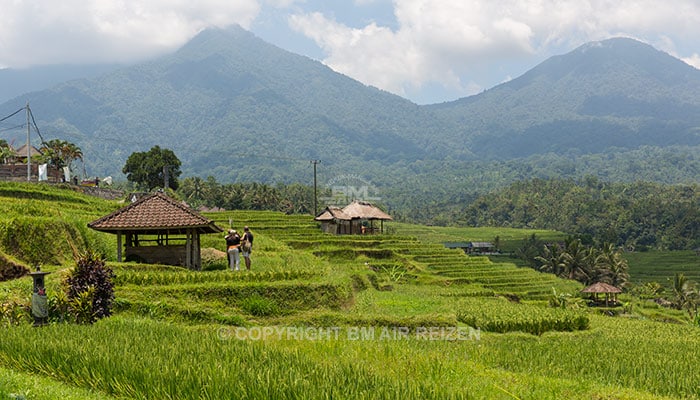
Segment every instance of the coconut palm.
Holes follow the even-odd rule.
[[[189,204],[191,206],[196,208],[201,205],[204,201],[204,181],[199,177],[188,177],[183,180],[179,188],[178,192],[182,194],[184,198]]]
[[[593,261],[591,256],[592,252],[587,247],[582,244],[580,239],[570,238],[566,240],[566,248],[564,256],[564,275],[569,279],[574,279],[583,282],[588,282],[592,274],[593,266]]]
[[[67,166],[70,168],[74,160],[78,159],[82,160],[83,154],[81,149],[73,143],[58,139],[53,139],[43,144],[41,149],[42,153],[49,163],[59,169]]]
[[[15,156],[15,153],[9,145],[5,140],[0,140],[0,163],[7,163],[7,160]]]
[[[541,256],[536,256],[535,260],[541,263],[539,270],[543,272],[553,273],[558,276],[562,276],[566,268],[566,254],[559,245],[555,244],[543,245],[543,251]]]
[[[619,288],[623,287],[629,279],[627,259],[626,261],[612,243],[606,243],[601,249],[595,257],[594,268],[595,281],[599,281],[607,283]]]
[[[699,299],[698,293],[695,287],[695,284],[687,279],[683,273],[674,274],[672,289],[674,297],[672,303],[674,307],[679,310],[687,309],[692,318],[694,312],[696,316]]]

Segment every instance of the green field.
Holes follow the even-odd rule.
[[[83,224],[120,206],[116,203],[99,201],[63,189],[0,183],[0,251],[17,262],[44,259],[49,297],[61,290],[61,282],[72,264],[67,242],[102,249],[110,258],[107,264],[115,270],[115,315],[89,326],[55,322],[43,328],[32,328],[27,320],[0,319],[0,399],[225,399],[232,398],[325,399],[329,398],[396,399],[629,399],[700,398],[700,387],[695,369],[700,356],[700,330],[682,314],[625,296],[626,306],[615,318],[590,310],[549,308],[546,303],[553,289],[576,297],[582,285],[507,262],[494,263],[485,257],[469,257],[459,250],[448,250],[440,243],[473,234],[465,240],[489,240],[493,233],[515,244],[532,231],[441,228],[389,224],[391,234],[376,236],[334,236],[322,234],[310,217],[268,212],[235,211],[205,214],[223,227],[249,225],[256,236],[252,272],[233,273],[226,268],[221,235],[203,236],[204,271],[190,271],[176,267],[114,262],[115,237],[86,230]],[[24,278],[0,283],[0,310],[28,302],[32,279]],[[45,254],[27,243],[44,236],[25,228],[38,221],[26,209],[41,210],[46,226],[66,230],[51,242],[58,246]],[[558,237],[556,232],[542,232],[536,235]],[[653,322],[669,318],[682,323]]]
[[[427,226],[395,222],[390,224],[390,229],[398,234],[414,236],[431,243],[459,242],[482,241],[493,242],[497,236],[501,242],[499,248],[502,252],[509,253],[514,251],[522,245],[523,239],[534,234],[541,240],[548,242],[555,242],[564,240],[567,235],[561,232],[546,230],[507,228],[485,227],[451,227]]]
[[[628,261],[630,269],[630,281],[634,283],[656,282],[668,287],[672,284],[674,273],[682,273],[691,280],[696,282],[700,282],[700,256],[694,251],[650,251],[648,252],[636,252],[626,253],[625,257]]]

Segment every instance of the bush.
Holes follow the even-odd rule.
[[[2,257],[0,257],[0,282],[14,279],[22,277],[28,274],[29,270],[25,267],[20,265],[9,263],[4,262]]]
[[[111,315],[111,309],[114,298],[113,279],[114,275],[113,271],[105,265],[103,258],[98,254],[90,250],[84,252],[76,257],[77,264],[75,268],[66,279],[67,295],[72,311],[78,323],[92,323],[97,320]]]
[[[30,321],[30,308],[29,304],[24,304],[13,300],[12,302],[0,303],[0,326],[5,325],[18,325],[22,323]]]

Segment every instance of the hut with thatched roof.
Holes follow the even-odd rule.
[[[155,193],[144,197],[127,206],[88,224],[92,229],[117,235],[117,260],[123,260],[184,266],[191,269],[201,269],[200,234],[219,233],[224,231],[212,221],[202,216],[187,206],[161,193]]]
[[[370,234],[383,233],[384,221],[392,220],[392,217],[385,213],[380,209],[370,203],[361,201],[354,201],[343,208],[329,206],[314,219],[321,222],[321,228],[325,233],[340,234]],[[375,226],[375,221],[379,221],[380,227]]]
[[[591,295],[595,305],[603,304],[598,297],[599,294],[605,294],[604,304],[606,307],[610,305],[617,305],[617,294],[622,293],[622,290],[616,287],[606,283],[602,282],[597,282],[585,288],[580,292],[587,293]]]
[[[314,218],[321,223],[321,230],[326,233],[337,234],[351,234],[351,220],[348,216],[344,214],[342,208],[333,206],[329,206],[321,213]]]
[[[18,148],[14,150],[14,157],[16,163],[26,163],[27,159],[28,152],[27,148],[27,144],[24,144]],[[29,155],[31,158],[43,155],[43,154],[40,150],[33,146],[29,146]]]

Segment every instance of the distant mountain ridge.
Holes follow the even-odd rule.
[[[478,95],[448,103],[428,106],[441,117],[457,122],[462,128],[457,134],[479,148],[484,156],[508,159],[549,152],[565,152],[574,149],[583,153],[597,153],[612,147],[632,149],[644,145],[666,146],[671,145],[697,145],[700,141],[700,71],[669,55],[633,39],[615,38],[586,44],[565,55],[552,57],[519,77]],[[480,145],[488,141],[488,146]]]
[[[115,70],[121,66],[115,64],[99,64],[95,65],[53,65],[39,66],[22,69],[0,69],[0,104],[10,100],[25,93],[45,89],[69,80],[90,78]]]
[[[134,151],[146,151],[154,145],[172,149],[182,161],[185,175],[214,176],[220,181],[311,182],[310,160],[322,159],[322,183],[340,176],[356,176],[383,187],[397,186],[410,193],[407,177],[422,177],[415,186],[455,185],[473,189],[475,164],[483,160],[513,160],[554,155],[578,156],[616,151],[632,152],[641,147],[685,146],[695,155],[700,142],[700,71],[637,40],[619,38],[586,44],[565,55],[552,57],[521,76],[477,95],[447,103],[419,106],[400,97],[363,84],[338,73],[316,61],[274,47],[240,28],[204,30],[175,53],[88,79],[74,80],[0,104],[0,115],[10,114],[32,97],[31,107],[45,135],[71,141],[82,147],[90,175],[119,175],[127,157]]]

